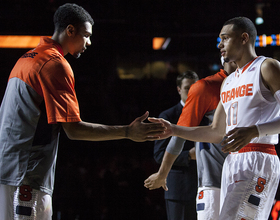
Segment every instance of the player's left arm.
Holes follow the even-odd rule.
[[[241,127],[243,128],[238,127],[234,129],[227,133],[228,138],[225,139],[222,143],[222,145],[225,145],[222,150],[225,152],[237,151],[248,144],[253,138],[263,136],[276,134],[280,133],[280,117],[277,117],[272,120],[268,122],[248,127]],[[277,60],[273,59],[266,59],[261,66],[261,74],[262,80],[264,84],[271,92],[274,96],[279,105],[280,103],[280,64]]]

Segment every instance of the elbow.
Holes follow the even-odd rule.
[[[77,127],[78,123],[63,123],[62,125],[65,132],[67,136],[70,140],[78,140],[80,139],[79,130],[78,128],[77,130]]]
[[[219,128],[215,126],[211,125],[210,124],[211,130],[211,143],[213,143],[218,144],[222,142],[225,137],[226,133],[225,132],[226,128],[225,127]]]
[[[223,135],[217,135],[214,137],[213,138],[211,142],[212,143],[216,144],[220,144],[224,139],[225,136]]]
[[[78,140],[79,139],[77,134],[76,133],[71,131],[69,132],[70,131],[65,131],[65,132],[67,136],[70,140]]]

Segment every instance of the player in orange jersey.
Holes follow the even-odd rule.
[[[25,54],[19,59],[11,72],[0,110],[0,220],[25,219],[31,219],[50,220],[52,215],[52,196],[54,184],[55,170],[60,129],[63,128],[69,138],[76,140],[99,141],[107,140],[128,139],[135,141],[155,140],[154,135],[162,133],[164,129],[161,123],[142,123],[148,116],[148,112],[133,121],[130,125],[122,126],[109,126],[81,121],[78,102],[74,87],[75,82],[73,71],[64,56],[70,54],[77,58],[91,45],[91,38],[93,21],[88,12],[78,5],[68,3],[58,8],[54,15],[55,30],[52,38],[42,37],[38,46]]]

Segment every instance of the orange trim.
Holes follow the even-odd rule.
[[[275,148],[275,146],[270,144],[264,144],[254,143],[250,143],[244,147],[240,150],[239,149],[238,153],[242,153],[256,151],[266,153],[273,155],[277,155]]]
[[[243,68],[242,73],[247,69],[258,56],[256,57],[252,60]]]

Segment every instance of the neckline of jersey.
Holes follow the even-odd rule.
[[[258,56],[256,57],[249,62],[244,66],[242,68],[238,68],[236,71],[236,73],[235,76],[239,71],[240,69],[241,71],[241,75],[247,68],[248,70],[248,67],[260,56]]]

